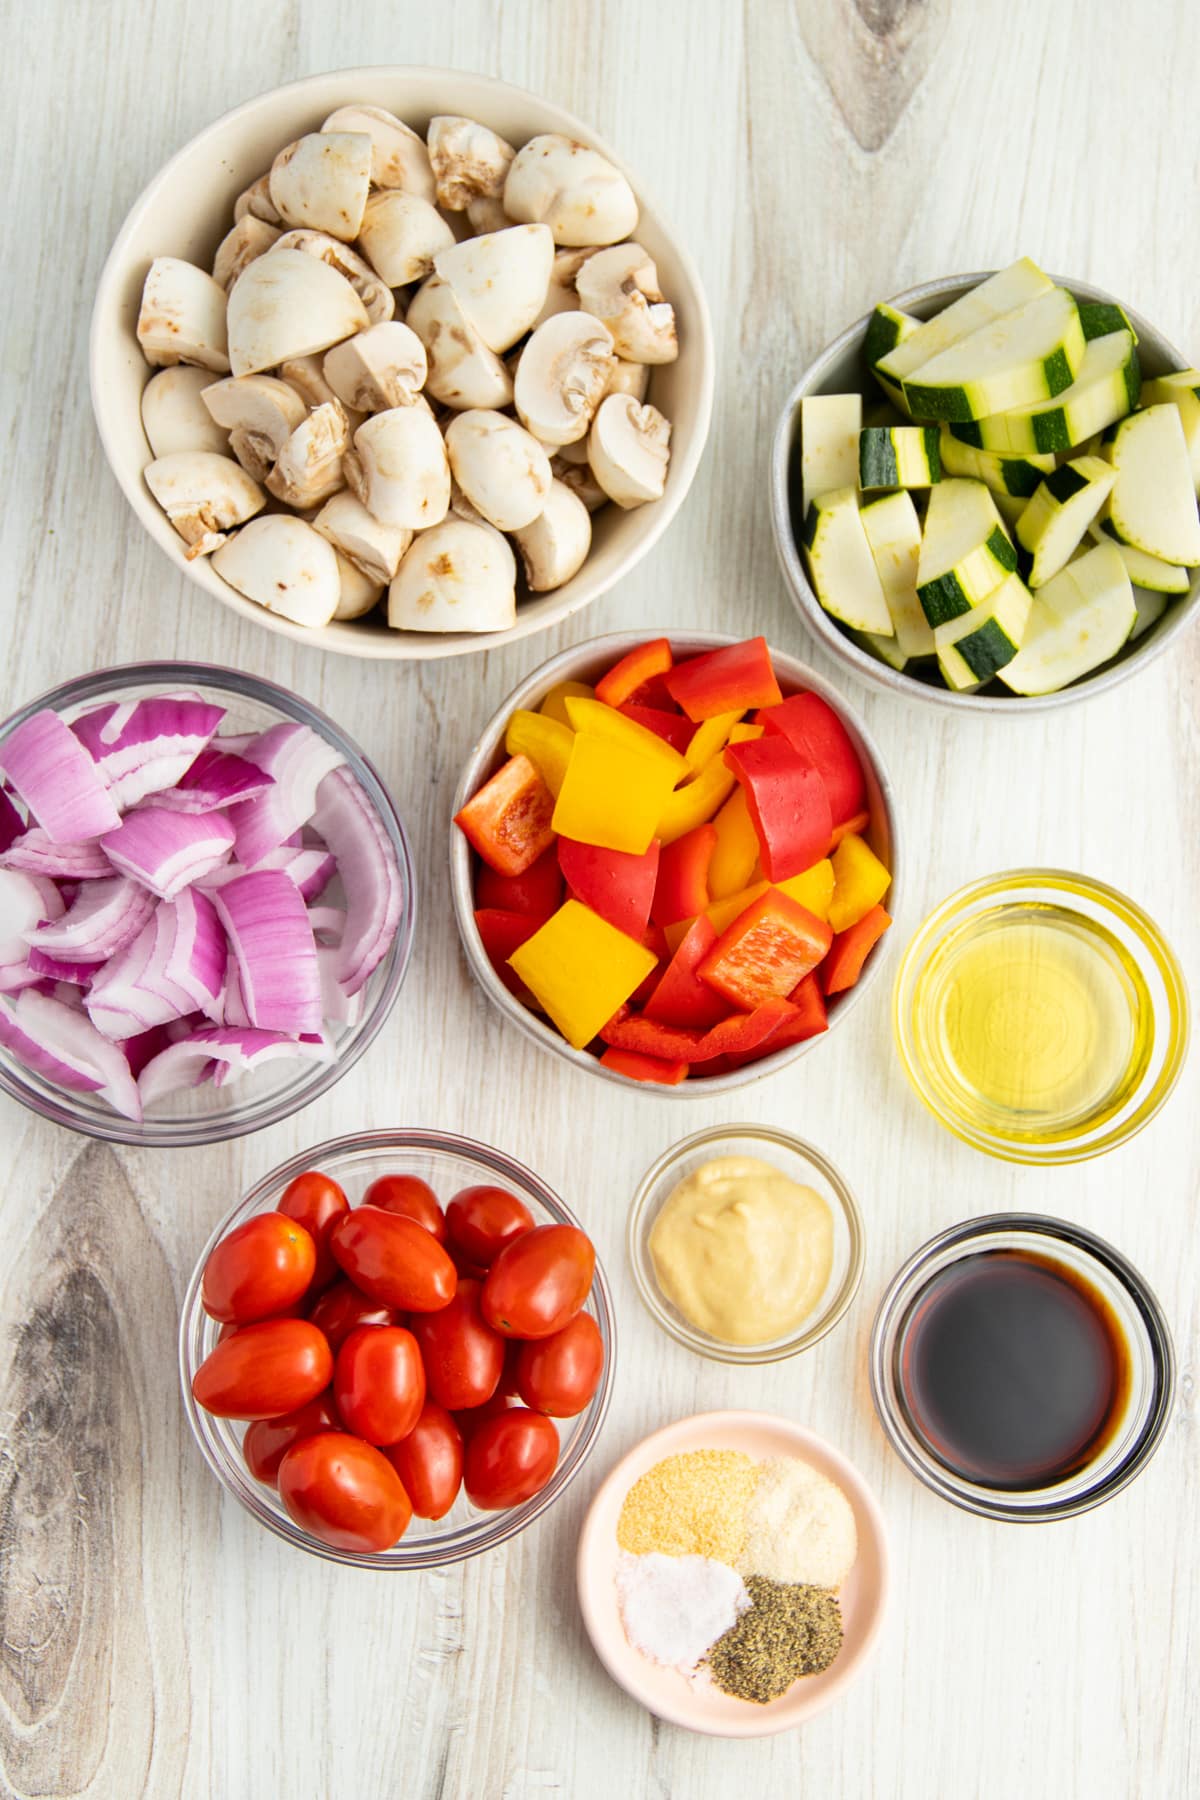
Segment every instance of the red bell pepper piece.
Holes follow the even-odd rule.
[[[817,975],[814,971],[807,974],[788,997],[796,1011],[794,1017],[783,1021],[763,1043],[753,1050],[727,1058],[730,1067],[740,1067],[828,1030],[827,1012]]]
[[[611,850],[560,836],[558,840],[558,861],[572,895],[619,930],[640,941],[646,932],[659,864],[659,842],[654,838],[643,854]]]
[[[544,923],[562,902],[564,882],[555,849],[546,850],[523,874],[512,876],[501,875],[483,863],[479,869],[476,881],[475,899],[477,908],[524,914]]]
[[[630,701],[621,704],[616,710],[627,718],[653,732],[682,754],[686,751],[694,733],[695,728],[689,720],[677,710],[667,711],[655,706],[640,704]]]
[[[505,987],[524,1004],[536,1006],[535,997],[508,964],[508,958],[540,928],[544,920],[525,914],[493,908],[475,910],[474,918],[485,952]]]
[[[868,954],[891,925],[892,919],[882,906],[878,904],[853,925],[833,938],[831,947],[820,971],[826,996],[831,996],[850,988],[858,981]]]
[[[813,761],[782,735],[765,735],[761,738],[729,745],[724,752],[725,765],[734,772],[746,798],[747,806],[760,846],[760,857],[765,875],[773,882],[781,882],[808,869],[828,854],[833,825],[826,787]]]
[[[533,762],[522,753],[511,757],[456,815],[455,821],[484,861],[500,874],[513,876],[523,874],[554,841],[551,819],[556,801]]]
[[[633,691],[627,703],[679,715],[679,710],[669,692],[666,683],[666,676],[661,673],[652,676]]]
[[[699,976],[739,1007],[753,1007],[773,997],[788,995],[808,972],[817,966],[828,951],[834,935],[830,926],[777,889],[769,888],[727,927],[699,965]]]
[[[698,966],[717,940],[717,931],[706,915],[702,912],[693,922],[645,1003],[645,1017],[656,1022],[702,1030],[714,1025],[729,1015],[729,1004],[717,991],[697,975]]]
[[[664,931],[661,927],[651,922],[647,927],[642,940],[646,948],[650,949],[658,960],[656,965],[630,997],[629,1005],[635,1007],[642,1006],[653,992],[663,974],[671,956]]]
[[[769,649],[764,638],[759,637],[688,659],[674,667],[666,678],[668,692],[691,720],[697,723],[725,712],[777,705],[782,697],[772,666]]]
[[[687,1077],[689,1066],[685,1061],[670,1061],[610,1047],[600,1057],[601,1064],[634,1080],[665,1085],[678,1085]]]
[[[827,790],[834,825],[842,824],[866,807],[866,784],[862,766],[846,728],[837,714],[818,694],[804,691],[760,712],[758,720],[767,732],[782,735],[816,765]]]
[[[654,921],[664,927],[686,919],[692,919],[704,912],[709,903],[707,876],[709,864],[717,843],[717,830],[710,822],[694,828],[662,848],[651,910]]]
[[[831,848],[835,848],[846,835],[863,835],[870,826],[870,814],[866,809],[853,815],[840,824],[835,824],[832,835]]]
[[[637,689],[653,677],[664,675],[674,666],[669,640],[660,637],[637,646],[608,670],[595,687],[596,698],[615,708],[631,697]]]
[[[751,1012],[734,1014],[706,1030],[672,1027],[632,1013],[624,1018],[617,1014],[597,1033],[602,1042],[614,1048],[629,1050],[668,1061],[687,1061],[693,1065],[724,1056],[744,1053],[765,1041],[780,1024],[793,1016],[796,1009],[786,999],[772,999],[754,1008]]]

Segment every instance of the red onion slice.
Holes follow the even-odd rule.
[[[24,720],[0,747],[0,767],[51,843],[70,844],[99,836],[120,824],[120,814],[101,773],[82,744],[58,714],[45,708]]]
[[[143,1107],[125,1055],[96,1029],[86,1016],[58,1000],[28,987],[14,1003],[0,997],[0,1042],[22,1061],[54,1084],[77,1091],[96,1092],[123,1115],[140,1123]]]
[[[214,901],[236,959],[239,984],[247,1013],[256,1027],[292,1032],[321,1030],[320,985],[315,942],[302,897],[283,871],[257,869],[216,891]]]
[[[228,859],[234,840],[234,831],[228,820],[220,813],[193,815],[151,807],[129,814],[117,829],[106,834],[100,841],[113,866],[134,878],[163,899],[172,900],[187,886]]]
[[[102,961],[84,962],[57,958],[34,946],[29,950],[27,968],[32,979],[85,987],[89,985],[103,966]]]
[[[335,857],[347,904],[347,923],[336,966],[336,976],[348,995],[357,994],[389,949],[399,923],[402,904],[401,873],[393,847],[376,812],[351,772],[341,767],[322,779],[311,823]]]
[[[156,792],[153,804],[170,810],[193,813],[203,813],[253,799],[266,792],[274,783],[274,777],[238,755],[228,753],[218,747],[223,741],[218,739],[203,749],[174,787]]]
[[[345,762],[340,752],[308,727],[298,723],[281,723],[269,728],[240,752],[246,759],[273,776],[275,785],[257,798],[231,807],[229,816],[237,834],[236,857],[248,868],[255,869],[269,852],[279,847],[289,835],[308,823],[314,811],[320,782]]]
[[[27,962],[29,938],[37,933],[43,921],[57,920],[63,913],[63,903],[55,884],[46,878],[15,870],[0,869],[0,968]]]
[[[142,1103],[147,1107],[180,1088],[191,1086],[211,1072],[221,1083],[249,1072],[267,1062],[285,1057],[322,1062],[331,1059],[332,1049],[325,1037],[313,1042],[302,1042],[278,1032],[235,1028],[203,1028],[167,1048],[145,1065],[137,1081]]]
[[[328,884],[336,872],[336,860],[330,852],[323,849],[283,846],[266,854],[257,865],[257,870],[278,869],[287,874],[306,901],[316,898]],[[220,866],[209,874],[199,879],[192,885],[211,893],[249,872],[243,863],[231,862]]]
[[[0,866],[73,882],[107,878],[113,874],[113,867],[96,839],[73,844],[55,844],[40,827],[31,827],[0,855]]]
[[[156,902],[151,892],[126,876],[117,876],[88,883],[68,911],[52,923],[41,924],[28,935],[28,943],[49,955],[68,961],[99,963],[120,951],[138,935],[154,913]]]
[[[76,719],[69,729],[88,752],[119,810],[126,810],[151,793],[174,787],[208,744],[224,715],[224,709],[193,696],[169,694],[146,697],[132,702],[100,706]],[[102,827],[93,829],[88,835],[98,835]]]

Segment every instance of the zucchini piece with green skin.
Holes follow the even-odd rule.
[[[808,510],[802,533],[802,545],[815,593],[824,610],[847,626],[885,636],[895,635],[890,613],[859,513],[858,495],[855,487],[849,486],[817,497]]]
[[[1086,346],[1076,301],[1066,290],[1055,288],[960,341],[922,365],[902,382],[906,399],[913,417],[970,421],[1052,398],[1071,386],[1084,357]]]
[[[954,478],[931,488],[922,541],[917,580],[918,597],[929,625],[936,627],[965,613],[988,596],[1017,566],[1017,556],[989,491],[982,482]]]
[[[946,684],[956,691],[967,691],[992,678],[1017,655],[1027,628],[1033,596],[1015,573],[1002,582],[984,601],[963,616],[938,627],[934,634],[939,667]]]
[[[1044,474],[1051,473],[1056,465],[1053,455],[1037,453],[1030,456],[1006,455],[976,448],[956,438],[948,424],[941,426],[940,452],[943,475],[981,480],[997,495],[1007,495],[1026,500],[1034,493]]]
[[[911,425],[891,428],[867,427],[860,432],[858,483],[861,490],[928,487],[941,480],[940,441],[938,428]]]
[[[898,672],[903,672],[909,660],[894,637],[886,637],[876,634],[851,629],[848,635],[858,646],[870,655]]]
[[[1094,521],[1089,527],[1089,535],[1092,541],[1099,543],[1112,543],[1117,548],[1135,590],[1135,595],[1143,590],[1169,595],[1187,592],[1190,586],[1190,572],[1186,567],[1172,564],[1114,539],[1102,521]]]
[[[1054,286],[1049,277],[1028,258],[1023,258],[968,291],[908,335],[878,361],[876,376],[897,384],[935,356],[982,327],[1033,300]]]
[[[886,302],[880,302],[874,310],[868,323],[863,346],[863,354],[876,380],[891,404],[904,419],[910,416],[901,385],[878,370],[878,363],[920,328],[921,321]]]
[[[856,483],[858,471],[858,440],[862,425],[862,395],[846,394],[804,396],[801,401],[801,467],[803,516],[807,518],[811,504],[817,497]]]
[[[1147,406],[1167,403],[1175,405],[1179,411],[1188,447],[1196,490],[1200,494],[1200,373],[1193,368],[1169,374],[1145,383],[1142,392],[1142,405]]]
[[[1084,456],[1067,463],[1045,477],[1015,526],[1018,543],[1033,556],[1029,585],[1037,590],[1066,565],[1109,495],[1116,478],[1112,466],[1101,458]]]
[[[1137,613],[1130,581],[1114,545],[1100,545],[1062,570],[1034,597],[1021,650],[999,673],[1000,679],[1013,691],[1026,697],[1056,692],[1098,668],[1121,650],[1136,625]]]
[[[1172,403],[1153,405],[1121,421],[1105,450],[1116,476],[1102,516],[1117,540],[1169,563],[1189,565],[1200,564],[1200,522],[1188,448],[1179,409]]]
[[[1137,617],[1129,635],[1129,641],[1133,642],[1140,638],[1154,626],[1165,611],[1169,602],[1167,594],[1158,590],[1150,590],[1134,585],[1133,593]]]
[[[1075,295],[1084,332],[1085,340],[1089,341],[1122,330],[1130,331],[1135,344],[1139,341],[1128,317],[1120,306],[1113,302],[1094,302]]]
[[[961,442],[998,453],[1023,455],[1067,451],[1129,414],[1137,404],[1140,388],[1140,366],[1132,334],[1124,330],[1089,342],[1074,383],[1054,400],[1023,407],[970,422],[952,422],[949,431]]]
[[[877,571],[894,629],[896,649],[905,661],[934,655],[933,633],[917,597],[916,584],[921,545],[921,525],[910,494],[903,490],[863,500],[860,510],[860,518]],[[884,658],[895,667],[900,666],[889,657]]]

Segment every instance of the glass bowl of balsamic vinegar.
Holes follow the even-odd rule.
[[[1111,1498],[1139,1474],[1163,1438],[1174,1393],[1174,1358],[1170,1335],[1158,1301],[1138,1271],[1109,1244],[1073,1223],[1036,1215],[1001,1213],[955,1225],[922,1246],[895,1276],[882,1300],[872,1331],[870,1368],[873,1397],[885,1434],[910,1470],[942,1497],[976,1514],[1007,1521],[1040,1522],[1071,1517]]]

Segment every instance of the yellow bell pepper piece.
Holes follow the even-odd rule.
[[[656,955],[574,899],[569,900],[507,960],[570,1044],[577,1049],[586,1045],[656,967]]]
[[[697,726],[684,754],[688,768],[698,773],[713,757],[722,751],[734,726],[743,718],[745,708],[716,715]]]
[[[762,737],[764,733],[764,727],[757,724],[740,723],[734,725],[730,730],[728,740],[730,744],[734,744],[746,741],[755,740]]]
[[[566,697],[594,698],[594,689],[586,684],[574,681],[564,681],[551,688],[543,700],[539,709],[542,714],[556,720],[564,725],[570,725],[565,704]]]
[[[707,915],[719,935],[748,907],[765,892],[770,885],[765,879],[711,905],[706,909]]]
[[[640,855],[646,852],[673,791],[674,775],[671,767],[663,758],[645,754],[640,748],[587,731],[577,733],[551,821],[555,833],[589,844]]]
[[[760,848],[757,835],[750,817],[743,789],[739,785],[718,812],[713,822],[717,832],[717,842],[710,860],[707,877],[709,893],[712,900],[724,899],[746,887],[752,882]]]
[[[506,732],[505,746],[510,755],[525,754],[535,765],[552,794],[557,795],[561,789],[575,736],[569,726],[539,712],[518,709],[510,718]]]
[[[601,701],[568,695],[565,702],[570,725],[577,732],[583,732],[628,746],[645,756],[656,756],[672,771],[672,786],[687,774],[687,766],[682,755],[663,739]]]
[[[777,884],[780,890],[822,921],[830,920],[830,906],[835,890],[835,872],[833,864],[827,857],[796,876]]]
[[[837,934],[859,922],[880,900],[891,884],[890,872],[860,836],[851,833],[841,840],[833,852],[832,863],[835,884],[827,918]]]
[[[736,777],[725,765],[721,756],[712,759],[695,778],[669,795],[659,819],[657,833],[664,846],[673,842],[693,828],[710,820],[728,798],[736,784]]]

